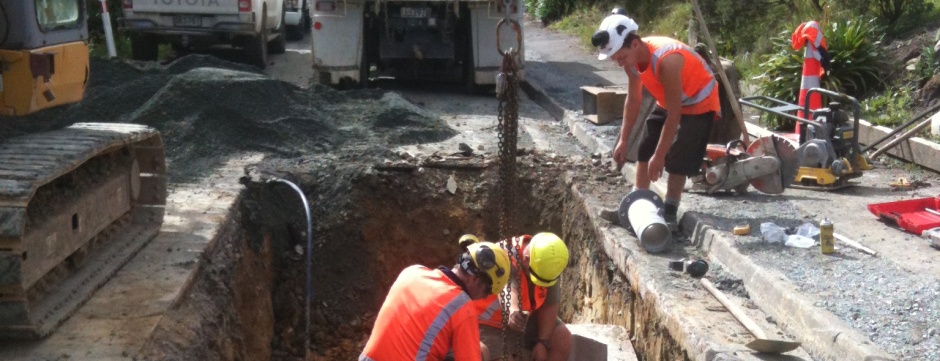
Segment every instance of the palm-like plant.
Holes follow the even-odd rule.
[[[883,35],[882,30],[872,21],[855,21],[835,22],[823,30],[828,44],[828,51],[832,58],[830,71],[822,80],[822,88],[845,93],[858,98],[862,98],[883,87],[884,83],[880,80],[885,75],[886,63],[886,53],[880,46]],[[784,32],[773,39],[774,48],[781,50],[768,56],[760,66],[765,72],[757,77],[760,94],[789,102],[797,103],[804,59],[801,51],[792,50],[789,32]],[[767,119],[771,125],[779,125],[781,120],[774,117]]]

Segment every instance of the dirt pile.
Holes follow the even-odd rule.
[[[305,154],[319,154],[347,147],[360,154],[368,153],[382,155],[389,146],[439,141],[454,136],[456,132],[436,117],[427,114],[396,94],[377,90],[337,91],[320,85],[304,89],[262,74],[252,67],[202,55],[189,55],[164,66],[147,63],[134,63],[117,60],[93,60],[90,80],[85,99],[80,103],[48,110],[20,119],[10,119],[0,134],[0,138],[59,128],[78,122],[124,122],[150,125],[160,131],[166,144],[171,181],[188,181],[203,175],[230,156],[242,152],[262,152],[271,157],[293,158]]]

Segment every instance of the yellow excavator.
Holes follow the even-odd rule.
[[[156,130],[143,125],[110,123],[79,123],[62,129],[0,140],[0,338],[37,338],[49,334],[83,303],[160,230],[166,198],[166,167],[163,141]],[[88,19],[85,0],[0,0],[0,126],[16,126],[23,116],[48,108],[81,101],[89,78]]]

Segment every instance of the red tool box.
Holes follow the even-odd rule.
[[[896,224],[900,227],[914,234],[921,235],[923,231],[933,228],[940,227],[940,197],[933,197],[900,201],[871,204],[868,205],[868,209],[882,220]]]

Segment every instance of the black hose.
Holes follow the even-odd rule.
[[[312,299],[312,286],[311,282],[312,278],[312,224],[311,213],[308,201],[302,190],[294,183],[280,178],[279,178],[274,178],[267,181],[270,182],[278,182],[286,184],[292,188],[300,197],[304,207],[307,225],[306,277],[306,291],[305,314],[306,319],[305,326],[305,353],[304,358],[306,359],[310,349],[310,306]]]

